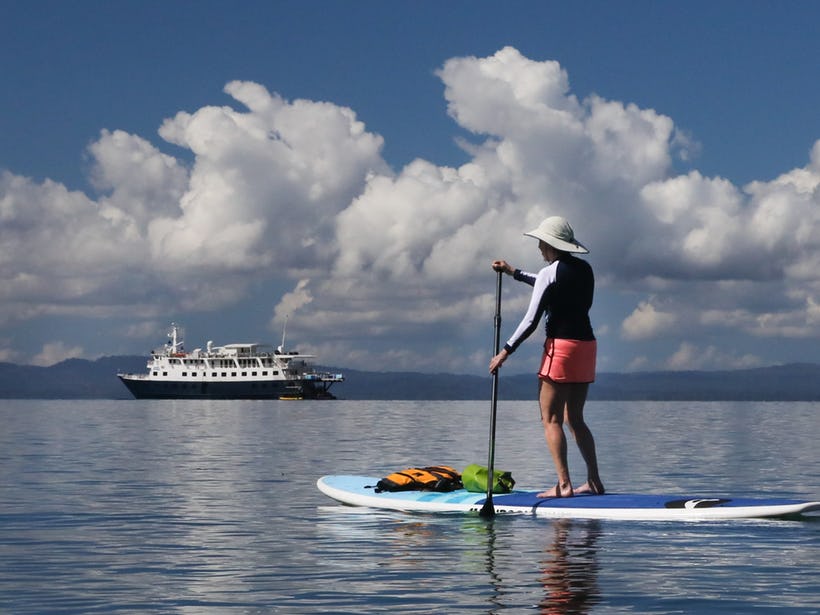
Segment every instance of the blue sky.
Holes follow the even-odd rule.
[[[536,248],[520,235],[545,215],[564,214],[588,247],[598,282],[593,322],[600,337],[600,370],[721,369],[820,359],[817,337],[820,332],[820,147],[818,6],[807,2],[566,2],[3,2],[0,34],[3,86],[0,115],[0,360],[47,365],[65,358],[144,353],[161,342],[169,321],[185,322],[189,347],[235,341],[276,341],[287,313],[289,343],[317,353],[323,363],[360,369],[483,372],[492,338],[494,278],[487,263],[501,256],[530,271],[540,267]],[[505,281],[503,338],[510,334],[526,304],[526,289]],[[504,369],[531,372],[539,344],[534,338]]]

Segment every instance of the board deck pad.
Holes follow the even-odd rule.
[[[493,494],[493,506],[496,514],[526,514],[556,518],[586,518],[640,520],[693,520],[759,518],[793,516],[820,510],[820,503],[796,499],[637,494],[578,495],[566,498],[539,498],[536,491],[516,490],[508,494]],[[319,478],[316,485],[322,493],[340,502],[348,505],[416,512],[470,513],[479,511],[485,502],[486,494],[471,492],[462,489],[450,492],[410,491],[375,493],[375,486],[380,478],[348,475],[330,475]]]

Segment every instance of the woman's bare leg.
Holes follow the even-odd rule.
[[[570,497],[573,493],[567,462],[567,443],[563,428],[563,422],[568,391],[565,385],[546,379],[540,379],[539,390],[539,402],[542,422],[546,441],[551,454],[558,478],[557,486],[538,494],[538,497]]]
[[[587,467],[587,482],[576,489],[575,493],[604,493],[604,487],[599,475],[594,438],[588,426],[585,422],[583,413],[589,385],[585,383],[574,383],[564,385],[568,387],[565,411],[565,420],[575,440]]]

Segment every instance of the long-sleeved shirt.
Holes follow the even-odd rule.
[[[548,338],[568,339],[589,341],[595,339],[589,316],[594,294],[594,277],[591,266],[587,262],[569,254],[564,253],[556,260],[542,269],[536,275],[516,269],[513,275],[515,279],[533,286],[532,296],[526,313],[515,331],[504,346],[508,353],[512,353],[537,327],[542,316],[546,314],[546,334]]]

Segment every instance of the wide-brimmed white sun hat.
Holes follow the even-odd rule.
[[[524,233],[524,235],[536,238],[548,244],[554,248],[561,251],[577,253],[589,253],[588,249],[575,239],[573,229],[565,218],[558,216],[547,217],[535,230]]]

